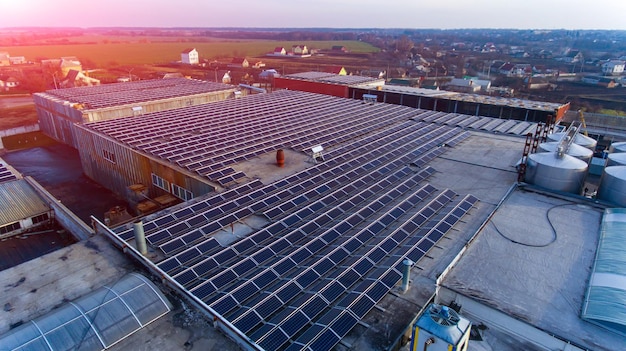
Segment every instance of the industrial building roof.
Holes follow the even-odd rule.
[[[380,83],[376,85],[384,85],[384,79],[363,76],[349,75],[341,75],[333,73],[321,72],[311,71],[313,72],[304,72],[286,75],[282,76],[282,78],[286,78],[308,80],[332,84],[349,85],[358,85]]]
[[[520,108],[543,111],[553,112],[565,105],[562,104],[536,101],[514,98],[509,98],[494,96],[481,95],[477,94],[460,93],[438,90],[434,90],[419,88],[394,86],[386,85],[381,88],[382,91],[430,97],[439,97],[454,100],[499,106],[503,106]]]
[[[171,78],[169,79],[160,79],[108,84],[92,87],[80,87],[52,90],[37,94],[51,97],[74,104],[80,104],[80,109],[97,109],[163,99],[207,93],[224,90],[235,90],[235,86],[220,83],[210,82],[192,79],[178,78]]]
[[[617,209],[613,208],[605,210],[601,228],[600,239],[582,311],[582,318],[626,336],[626,259],[623,255],[626,251],[626,209]]]
[[[18,327],[11,330],[0,337],[0,342],[2,349],[11,350],[102,350],[109,348],[117,342],[169,312],[171,308],[170,303],[153,283],[139,274],[133,273],[121,278],[112,285],[103,287],[87,295],[76,300],[65,304],[45,315],[25,323]]]
[[[184,126],[186,130],[170,131],[181,135],[177,142],[198,144],[200,150],[214,149],[209,166],[242,162],[281,147],[300,151],[316,145],[325,145],[325,160],[269,185],[253,180],[178,208],[169,214],[146,221],[144,226],[148,242],[167,256],[157,266],[197,299],[203,302],[211,313],[230,323],[253,343],[267,350],[312,348],[318,350],[331,349],[378,303],[391,291],[400,278],[400,263],[406,256],[416,262],[465,216],[479,200],[473,195],[434,187],[426,181],[434,174],[427,162],[470,136],[463,129],[411,120],[421,111],[406,107],[382,104],[367,105],[358,101],[293,91],[281,91],[212,104],[200,112],[193,108],[177,111],[170,117],[160,113],[141,117],[146,127],[129,118],[127,129],[120,126],[120,120],[92,124],[87,127],[114,135],[141,150],[145,144],[125,135],[128,130],[139,135],[159,130],[161,124]],[[214,234],[226,228],[252,222],[257,217],[264,225],[231,245],[223,246]],[[117,233],[125,240],[132,239],[133,231],[122,228]],[[197,127],[201,135],[184,135]],[[201,128],[203,121],[211,122],[212,128]],[[219,142],[220,138],[231,140],[232,144]],[[154,151],[168,151],[156,146]]]
[[[0,183],[7,181],[10,181],[18,179],[17,174],[6,164],[4,160],[0,159]]]
[[[532,191],[514,190],[476,236],[460,259],[440,281],[441,286],[501,312],[582,349],[599,350],[611,350],[624,348],[624,337],[580,318],[587,284],[594,260],[603,209],[594,207],[595,203],[575,198],[570,199],[555,197]],[[624,318],[619,309],[608,310],[605,304],[602,313],[609,316],[614,311],[614,318]],[[508,345],[520,345],[525,336],[514,338]],[[497,322],[481,319],[490,328],[494,329]],[[512,350],[518,348],[500,345],[498,350]],[[598,305],[594,305],[593,313],[599,312]],[[593,294],[590,299],[596,299],[601,296]]]
[[[431,111],[384,104],[363,104],[360,100],[340,99],[322,95],[286,90],[215,103],[159,112],[141,116],[85,124],[84,127],[116,139],[133,148],[170,162],[219,184],[225,188],[249,179],[251,175],[236,169],[235,165],[283,147],[300,151],[309,151],[313,146],[321,145],[325,148],[387,125],[409,119],[450,126],[520,135],[536,130],[536,124],[527,122]]]
[[[395,300],[401,261],[408,256],[422,268],[430,266],[426,252],[444,254],[442,238],[456,235],[452,229],[474,224],[476,230],[486,209],[499,199],[517,176],[514,167],[523,147],[524,139],[501,134],[492,143],[507,143],[502,152],[472,155],[474,148],[483,149],[481,138],[456,126],[467,116],[421,110],[403,106],[358,101],[316,94],[287,90],[170,111],[90,124],[81,126],[114,138],[136,150],[150,154],[216,180],[242,172],[237,182],[222,181],[223,190],[144,218],[144,228],[149,245],[159,252],[156,269],[229,329],[251,345],[268,350],[331,349],[339,342],[350,343],[370,329],[361,327],[381,317],[399,319],[389,323],[400,334],[415,314],[410,308],[391,317],[376,310]],[[251,175],[235,169],[273,154],[278,147],[310,157],[285,161],[303,163],[293,172],[278,178]],[[323,145],[325,162],[315,162],[310,158],[313,145]],[[133,242],[132,228],[124,226],[114,230],[121,240]],[[416,304],[425,304],[429,296],[419,295]],[[470,147],[470,154],[456,147],[461,143]],[[467,190],[474,188],[486,203]],[[444,177],[432,166],[438,164]],[[501,129],[508,130],[515,125],[508,124]],[[437,270],[446,263],[431,266]],[[492,128],[508,121],[500,120]],[[430,272],[433,281],[438,272]],[[453,246],[463,245],[455,239]]]
[[[29,218],[50,211],[50,208],[30,185],[27,181],[23,179],[1,182],[0,183],[0,226],[12,223],[20,220]]]

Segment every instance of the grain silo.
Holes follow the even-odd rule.
[[[596,198],[616,204],[622,207],[626,207],[626,166],[611,166],[604,169],[601,179]]]
[[[593,151],[587,148],[574,143],[573,142],[566,151],[565,154],[569,155],[588,163],[590,162],[593,156]],[[553,142],[549,142],[538,144],[539,152],[556,152],[558,149],[560,143],[555,141]]]
[[[622,153],[626,152],[626,142],[614,142],[616,143],[612,143],[609,148],[609,153]]]
[[[527,163],[526,174],[526,182],[552,190],[580,194],[582,188],[585,180],[588,164],[581,160],[565,154],[561,152],[544,152],[529,155]]]
[[[597,141],[594,139],[578,133],[575,133],[573,143],[587,148],[594,151],[597,144]],[[560,133],[555,133],[547,135],[548,141],[558,142],[562,140],[563,138],[567,137],[567,132],[558,132]]]
[[[606,166],[626,166],[626,152],[619,152],[615,153],[612,153],[608,154],[607,158],[607,162]]]

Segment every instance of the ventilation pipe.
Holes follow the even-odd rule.
[[[403,265],[402,288],[403,293],[404,292],[408,291],[409,286],[410,270],[414,262],[407,258],[406,258],[402,261]]]
[[[142,220],[134,223],[133,227],[134,231],[136,246],[138,251],[143,255],[147,255],[147,246],[144,231]]]
[[[278,149],[276,155],[276,163],[278,167],[284,167],[285,161],[284,149]]]

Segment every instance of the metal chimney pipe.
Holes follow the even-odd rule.
[[[402,288],[402,292],[408,291],[410,278],[410,272],[411,266],[415,263],[406,257],[402,262],[403,264]]]
[[[147,247],[144,230],[142,221],[138,221],[133,224],[136,246],[139,252],[143,255],[147,255]]]

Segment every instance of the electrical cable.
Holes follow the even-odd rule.
[[[572,206],[576,204],[562,204],[553,206],[547,210],[545,215],[552,232],[552,238],[548,243],[544,244],[530,244],[521,242],[510,238],[503,233],[502,233],[493,220],[491,222],[494,228],[499,235],[513,243],[529,247],[533,247],[537,248],[546,247],[553,243],[557,240],[557,233],[556,229],[554,225],[550,219],[550,212],[556,208],[561,207]]]

